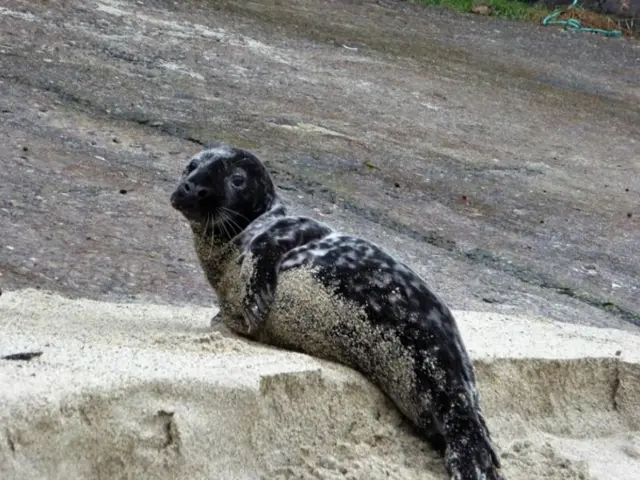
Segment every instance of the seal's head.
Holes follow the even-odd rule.
[[[237,234],[258,217],[270,209],[276,198],[273,182],[263,163],[254,155],[244,150],[228,147],[220,147],[203,151],[192,157],[183,172],[179,185],[171,196],[171,205],[179,211],[193,224],[198,225],[206,229],[219,226],[221,231]]]

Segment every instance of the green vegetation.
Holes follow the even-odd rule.
[[[515,0],[486,0],[485,4],[491,6],[491,15],[496,17],[510,19],[535,20],[540,20],[545,16],[549,14],[550,10],[546,7],[531,5],[521,1]],[[472,12],[472,0],[408,0],[412,3],[443,6],[462,12]]]
[[[529,4],[520,0],[480,0],[474,10],[473,5],[473,0],[406,0],[413,4],[436,5],[452,9],[461,12],[472,12],[504,19],[533,21],[537,23],[542,23],[543,19],[556,10],[543,6]],[[640,38],[640,26],[636,25],[636,20],[617,18],[613,15],[606,15],[586,10],[579,5],[571,8],[564,7],[562,13],[554,20],[565,20],[574,19],[580,22],[583,27],[607,30],[620,30],[624,36]]]

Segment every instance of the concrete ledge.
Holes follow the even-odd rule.
[[[212,332],[208,322],[216,309],[108,303],[69,299],[33,290],[6,292],[0,297],[0,356],[30,351],[44,352],[30,361],[0,360],[0,479],[181,478],[248,479],[268,478],[445,479],[442,461],[414,436],[386,398],[357,373],[338,365],[248,342],[221,329]],[[594,478],[622,480],[636,478],[640,461],[640,337],[620,331],[559,324],[543,319],[454,311],[475,364],[488,420],[502,454],[506,478],[514,480]]]

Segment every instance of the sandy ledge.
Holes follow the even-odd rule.
[[[117,478],[198,479],[446,479],[442,461],[413,435],[386,399],[358,374],[346,368],[300,355],[254,344],[222,330],[212,331],[208,323],[215,309],[71,300],[34,290],[4,292],[0,298],[0,356],[34,350],[44,352],[30,361],[0,360],[0,479],[113,479]],[[476,366],[488,420],[503,457],[505,474],[509,480],[568,479],[632,480],[640,477],[640,336],[621,331],[581,327],[541,319],[454,311]]]

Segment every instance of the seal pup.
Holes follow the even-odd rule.
[[[451,312],[414,271],[378,246],[363,239],[338,233],[326,225],[311,218],[289,215],[264,164],[252,152],[230,147],[220,147],[202,151],[190,159],[171,198],[171,205],[189,221],[199,262],[218,299],[222,321],[233,331],[254,340],[344,364],[361,372],[387,395],[433,447],[442,454],[450,477],[455,480],[501,480],[500,463],[482,413],[473,367]]]

